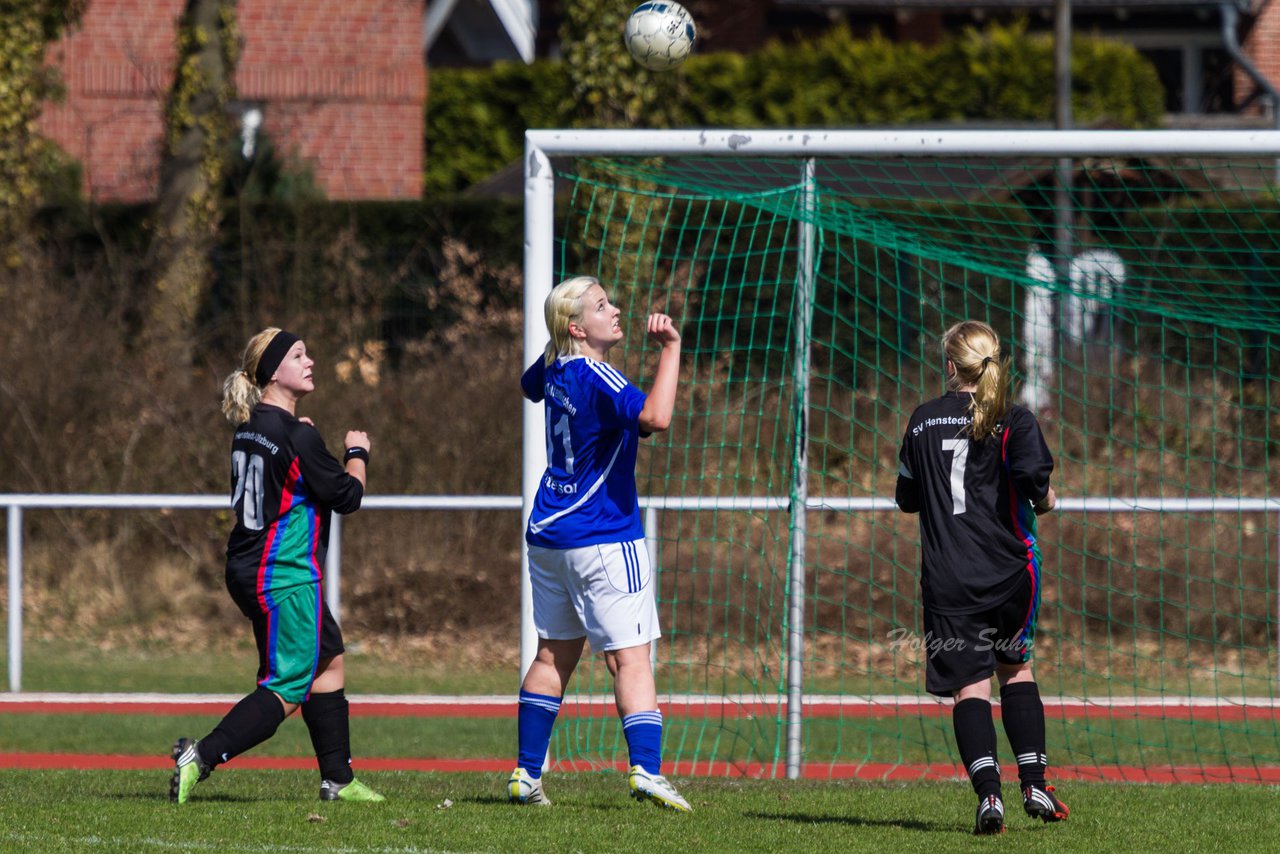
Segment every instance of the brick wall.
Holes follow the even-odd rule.
[[[1242,47],[1261,74],[1275,86],[1280,89],[1280,3],[1267,3],[1263,7],[1248,34],[1243,41]],[[1253,91],[1256,84],[1241,72],[1237,71],[1235,76],[1236,90],[1238,100],[1246,93]],[[1251,108],[1250,112],[1255,114],[1261,112],[1266,101],[1260,101]]]
[[[282,152],[293,153],[311,165],[317,181],[331,199],[417,198],[420,194],[423,153],[422,122],[425,70],[420,46],[422,0],[239,0],[237,13],[244,42],[236,78],[239,99],[262,105],[264,126]],[[40,129],[84,164],[86,192],[99,201],[143,201],[155,196],[163,109],[173,65],[175,23],[184,6],[182,0],[93,0],[79,29],[49,51],[51,60],[62,68],[68,94],[65,103],[46,107]]]

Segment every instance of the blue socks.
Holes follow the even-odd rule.
[[[534,779],[540,779],[552,732],[562,701],[561,697],[542,695],[521,690],[518,699],[518,766],[523,769]],[[661,747],[663,719],[661,710],[632,713],[621,720],[629,752],[629,766],[639,765],[647,772],[656,776],[661,774]]]
[[[638,712],[622,718],[623,731],[629,748],[629,765],[633,766],[638,765],[651,775],[658,776],[661,772],[661,749],[663,717],[660,710]]]
[[[553,727],[563,698],[527,692],[521,689],[518,704],[518,765],[534,779],[539,779],[548,750]]]

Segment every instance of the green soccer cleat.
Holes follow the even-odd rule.
[[[182,804],[187,802],[194,787],[209,776],[212,769],[201,760],[197,748],[197,741],[182,737],[174,744],[171,754],[175,764],[171,779],[169,796],[172,803]]]
[[[660,775],[651,775],[640,765],[629,768],[628,783],[632,797],[639,801],[647,800],[663,808],[680,812],[692,812],[691,807],[670,782]]]
[[[508,781],[508,798],[510,802],[515,803],[548,807],[552,804],[543,791],[541,778],[535,779],[523,768],[517,768],[512,773]]]
[[[387,799],[354,777],[349,783],[343,784],[337,783],[327,780],[322,781],[320,792],[320,800],[325,801],[368,802],[382,802]]]

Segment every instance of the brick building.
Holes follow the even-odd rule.
[[[334,199],[416,198],[420,195],[423,160],[423,109],[428,64],[484,64],[500,58],[525,60],[558,54],[559,0],[237,0],[243,49],[236,75],[240,111],[261,125],[280,151],[308,162],[325,194]],[[163,107],[173,69],[175,24],[184,0],[91,0],[81,26],[48,51],[51,61],[61,66],[69,95],[64,103],[46,106],[40,129],[84,164],[86,191],[96,201],[146,201],[156,189]],[[1280,4],[1264,0],[1072,0],[1073,29],[1132,43],[1154,63],[1165,87],[1167,112],[1214,119],[1241,114],[1273,122],[1280,83]],[[748,52],[771,40],[812,36],[842,20],[863,36],[876,29],[891,39],[929,41],[986,20],[1025,17],[1033,30],[1051,30],[1053,0],[683,0],[699,22],[701,50]]]
[[[312,166],[317,183],[331,199],[419,198],[423,159],[423,108],[426,74],[422,51],[423,0],[309,0],[295,4],[269,0],[238,0],[242,51],[236,74],[238,110],[258,119],[280,152],[294,154]],[[142,201],[152,199],[156,190],[164,108],[175,59],[175,24],[184,7],[183,0],[92,0],[79,27],[47,52],[50,60],[61,68],[67,92],[64,103],[46,105],[40,129],[83,164],[87,194],[96,201]]]

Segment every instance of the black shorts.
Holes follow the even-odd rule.
[[[970,614],[938,614],[925,607],[923,621],[927,654],[926,691],[948,698],[961,688],[989,678],[995,674],[998,664],[1021,664],[1031,660],[1040,598],[1039,587],[1028,574],[1009,598],[986,611]]]

